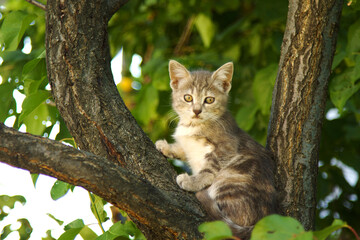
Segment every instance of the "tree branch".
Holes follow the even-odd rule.
[[[331,71],[332,60],[334,55],[339,22],[343,1],[333,0],[306,1],[301,0],[290,0],[286,29],[282,46],[279,70],[274,89],[272,106],[267,141],[267,147],[274,153],[277,164],[276,183],[281,202],[283,214],[297,218],[307,229],[312,229],[314,225],[314,219],[316,207],[316,183],[318,163],[318,157],[321,128],[327,96],[327,86]]]
[[[169,197],[168,201],[162,202],[147,202],[154,208],[162,209],[161,205],[169,204],[169,200],[176,202],[176,206],[189,213],[170,220],[178,222],[179,226],[165,231],[163,227],[163,233],[159,233],[155,225],[148,225],[146,218],[135,222],[148,239],[169,239],[169,233],[184,235],[178,238],[198,238],[197,227],[201,221],[199,216],[205,216],[201,207],[194,194],[180,190],[175,181],[176,173],[173,168],[161,153],[157,151],[153,143],[143,131],[124,104],[114,83],[110,65],[111,58],[109,49],[107,28],[108,18],[108,9],[115,9],[125,2],[117,1],[100,0],[88,5],[88,1],[69,1],[56,0],[47,2],[46,21],[46,55],[48,78],[56,105],[70,132],[81,149],[92,153],[109,161],[148,182]],[[158,222],[168,222],[168,217],[165,211],[163,215],[158,215]],[[187,229],[182,228],[180,218],[188,220],[187,226],[193,226]],[[108,191],[120,191],[119,189],[115,190],[111,187]],[[103,185],[102,181],[98,181],[97,185]],[[117,200],[112,200],[115,205]]]
[[[109,19],[110,19],[112,15],[116,13],[122,6],[126,4],[129,0],[107,0],[108,4],[107,2],[108,8],[108,13]]]
[[[90,191],[102,197],[102,198],[127,212],[132,218],[151,229],[152,233],[159,236],[161,232],[165,238],[174,239],[178,237],[176,233],[183,232],[184,234],[192,227],[195,231],[192,236],[183,236],[183,238],[189,238],[200,237],[200,235],[185,216],[190,215],[197,216],[199,223],[205,219],[201,212],[194,212],[181,205],[174,201],[175,196],[171,196],[168,192],[164,192],[150,184],[148,181],[144,180],[104,158],[96,156],[90,153],[67,146],[59,142],[36,136],[19,132],[0,123],[0,161],[16,167],[26,169],[33,173],[39,173],[49,175],[74,185],[81,186]]]
[[[37,7],[38,7],[45,11],[46,9],[46,5],[45,5],[42,3],[35,0],[25,0],[28,2],[36,6]]]
[[[105,10],[101,4],[86,4],[86,1],[49,1],[47,13],[47,29],[46,40],[48,77],[56,105],[69,130],[81,149],[109,159],[137,175],[142,177],[158,187],[176,192],[178,188],[175,182],[176,173],[171,166],[156,148],[152,142],[142,130],[123,102],[115,85],[110,66],[111,56],[110,58],[107,34],[107,21],[98,14]],[[92,16],[100,16],[95,20]],[[69,10],[70,9],[77,9],[77,11]],[[58,7],[59,3],[62,7]]]

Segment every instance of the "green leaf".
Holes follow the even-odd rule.
[[[237,123],[238,123],[239,127],[246,131],[249,131],[252,127],[255,122],[255,116],[258,109],[259,111],[259,106],[254,102],[252,102],[249,106],[245,106],[239,109],[239,110],[236,114],[235,118]]]
[[[9,115],[9,111],[12,107],[14,112],[16,111],[16,103],[13,97],[14,86],[7,82],[6,82],[0,85],[0,122],[4,122]]]
[[[59,240],[71,240],[75,239],[75,237],[79,234],[82,229],[83,228],[72,228],[74,229],[70,229],[64,232],[58,239]]]
[[[43,58],[36,58],[26,63],[23,68],[22,75],[22,79],[30,78],[29,77],[34,70],[35,69],[46,59]]]
[[[94,231],[87,226],[85,226],[81,229],[80,233],[81,237],[86,240],[95,240],[98,236]]]
[[[26,126],[26,131],[29,133],[36,135],[42,135],[47,126],[44,125],[44,121],[47,121],[49,117],[50,113],[49,109],[51,108],[47,105],[48,104],[42,103],[23,120],[23,122]]]
[[[277,74],[278,65],[276,64],[272,64],[267,67],[262,69],[256,73],[254,81],[252,87],[252,89],[256,103],[257,103],[258,107],[263,115],[269,115],[272,101],[272,95],[273,89]]]
[[[13,230],[11,224],[5,226],[1,232],[0,239],[2,240],[6,238],[10,233],[17,231],[19,235],[19,240],[25,240],[29,239],[31,234],[33,230],[28,220],[23,218],[21,219],[16,220],[21,223],[20,227],[17,229]]]
[[[65,232],[60,236],[58,240],[73,240],[81,231],[85,226],[85,225],[82,219],[77,219],[68,224],[64,227]]]
[[[44,237],[40,240],[56,240],[56,239],[52,237],[51,232],[51,230],[47,230],[45,239]]]
[[[28,220],[23,218],[18,220],[19,223],[20,221],[21,225],[17,230],[19,232],[20,238],[19,240],[25,240],[29,239],[33,229],[32,228]]]
[[[148,85],[143,87],[141,92],[140,92],[138,104],[134,110],[133,113],[138,121],[140,121],[145,124],[147,124],[158,115],[157,114],[156,110],[159,102],[159,97],[157,89],[155,89],[152,85]]]
[[[331,226],[327,227],[326,228],[319,231],[317,231],[313,232],[317,240],[326,240],[327,237],[331,235],[331,233],[340,229],[347,226],[346,222],[343,221],[339,219],[335,219],[332,224]]]
[[[24,82],[24,92],[26,96],[32,95],[33,94],[40,90],[39,89],[41,85],[46,86],[48,82],[47,78],[45,75],[44,77],[38,80],[29,79],[25,79]],[[41,91],[43,91],[42,89]]]
[[[104,210],[104,206],[107,202],[100,197],[94,194],[90,194],[91,200],[91,210],[94,215],[101,223],[106,221],[107,220],[108,220],[106,211]]]
[[[81,219],[77,219],[73,221],[68,224],[64,227],[64,230],[75,229],[79,228],[83,228],[85,225],[83,220]]]
[[[11,224],[7,225],[2,229],[0,237],[1,240],[5,239],[11,232],[13,232],[11,229]]]
[[[212,41],[214,37],[216,30],[216,28],[211,19],[211,17],[202,13],[201,13],[199,14],[198,14],[195,20],[195,25],[199,33],[203,43],[206,48],[210,47]]]
[[[1,43],[2,41],[5,45],[5,50],[10,51],[16,50],[26,30],[29,26],[32,21],[34,21],[37,16],[33,14],[29,14],[21,11],[13,11],[15,12],[10,12],[5,18],[0,30],[1,34],[0,39],[1,37]]]
[[[96,240],[112,240],[117,238],[118,237],[124,237],[129,238],[129,236],[133,236],[137,240],[146,240],[146,239],[142,234],[139,229],[137,229],[134,223],[130,221],[127,221],[124,225],[123,223],[122,225],[120,221],[109,227],[111,228],[103,234],[99,236]]]
[[[39,54],[39,56],[32,60],[27,62],[24,66],[22,72],[22,79],[30,78],[34,78],[39,79],[46,75],[46,64],[45,55],[46,51],[45,50]]]
[[[62,225],[64,222],[54,217],[52,214],[48,213],[46,214],[60,225]]]
[[[66,142],[74,146],[74,148],[76,144],[67,128],[65,123],[63,119],[61,118],[59,119],[60,125],[60,131],[57,135],[55,139],[55,140],[60,141],[64,141],[65,138],[66,140]],[[73,140],[70,140],[71,139]]]
[[[22,73],[22,79],[24,82],[24,91],[27,96],[32,94],[38,91],[39,86],[42,85],[46,85],[48,82],[47,78],[46,63],[45,59],[43,56],[45,51],[41,53],[39,57],[32,60],[26,63],[23,68]]]
[[[286,217],[278,215],[271,215],[262,219],[256,224],[254,228],[251,236],[251,240],[278,240],[282,239],[291,240],[313,240],[312,236],[313,236],[312,232],[306,232],[300,222],[290,217]]]
[[[228,47],[223,53],[223,56],[229,59],[236,61],[240,58],[241,54],[241,45],[239,44],[233,44],[229,46]]]
[[[26,200],[23,196],[17,195],[14,196],[0,195],[0,221],[1,221],[9,214],[5,212],[3,208],[6,206],[10,208],[11,209],[13,209],[16,202],[20,202],[23,206],[26,202]]]
[[[69,184],[61,181],[59,180],[57,180],[54,184],[50,192],[52,200],[56,200],[64,196],[68,191],[71,187],[72,185]]]
[[[352,54],[351,53],[360,51],[360,40],[359,42],[360,36],[360,20],[358,20],[349,27],[348,34],[348,42],[347,47],[346,49],[348,54]]]
[[[251,56],[256,56],[260,53],[261,49],[262,39],[261,40],[261,35],[259,33],[255,32],[252,36],[249,37],[251,38],[249,52]]]
[[[27,117],[41,104],[47,99],[50,97],[50,91],[40,90],[26,97],[23,102],[22,107],[22,111],[19,117],[19,123],[20,123]]]
[[[169,81],[168,66],[168,62],[166,61],[167,62],[163,62],[159,65],[158,65],[156,69],[152,75],[153,82],[153,86],[157,89],[162,91],[169,90],[170,88]]]
[[[198,229],[199,229],[200,232],[204,233],[205,239],[208,240],[219,240],[223,239],[230,238],[232,237],[232,233],[230,229],[227,224],[221,221],[215,221],[213,222],[206,222],[201,224]]]
[[[31,177],[34,187],[36,187],[36,183],[38,179],[39,175],[40,174],[31,174]]]
[[[339,51],[341,52],[337,53],[336,54],[334,57],[332,65],[332,70],[334,70],[344,59],[347,55],[348,54],[344,51]]]
[[[357,56],[355,60],[355,66],[351,68],[346,69],[344,73],[335,76],[330,82],[329,88],[330,94],[330,98],[333,103],[338,109],[341,114],[348,99],[357,92],[360,88],[360,81],[359,83],[360,75],[360,56]]]

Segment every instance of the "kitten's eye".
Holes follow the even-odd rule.
[[[193,97],[191,95],[187,94],[185,95],[184,96],[184,100],[187,102],[192,102],[193,101]]]
[[[204,101],[205,103],[210,104],[214,102],[215,100],[215,98],[213,97],[206,97]]]

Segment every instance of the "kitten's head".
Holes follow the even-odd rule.
[[[225,64],[214,72],[204,71],[194,71],[190,72],[182,65],[176,61],[170,60],[169,65],[170,81],[170,85],[172,89],[172,102],[173,108],[178,114],[181,121],[194,124],[217,119],[223,115],[227,108],[228,92],[230,91],[233,72],[233,63],[231,62]]]

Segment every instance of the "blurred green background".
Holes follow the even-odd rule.
[[[271,1],[265,0],[191,0],[187,1],[177,0],[130,0],[109,22],[109,41],[112,56],[123,57],[120,65],[113,68],[115,72],[122,68],[122,80],[116,85],[126,104],[142,127],[153,141],[163,137],[171,141],[171,135],[176,125],[176,115],[171,110],[168,65],[169,59],[175,59],[190,69],[202,68],[213,71],[226,62],[233,60],[235,67],[229,107],[240,127],[247,131],[261,143],[265,144],[271,104],[272,91],[277,73],[281,44],[286,22],[288,1],[282,0]],[[360,2],[352,1],[350,6],[344,3],[335,57],[333,64],[326,109],[326,116],[323,125],[320,151],[318,185],[318,210],[316,224],[318,229],[330,225],[334,218],[340,218],[356,229],[360,230],[360,185],[359,181],[360,159]],[[45,12],[22,0],[0,1],[0,38],[1,42],[0,57],[0,121],[33,134],[44,136],[54,135],[57,140],[65,140],[71,137],[53,102],[47,81],[44,44],[45,26]],[[341,239],[347,239],[345,230]]]

